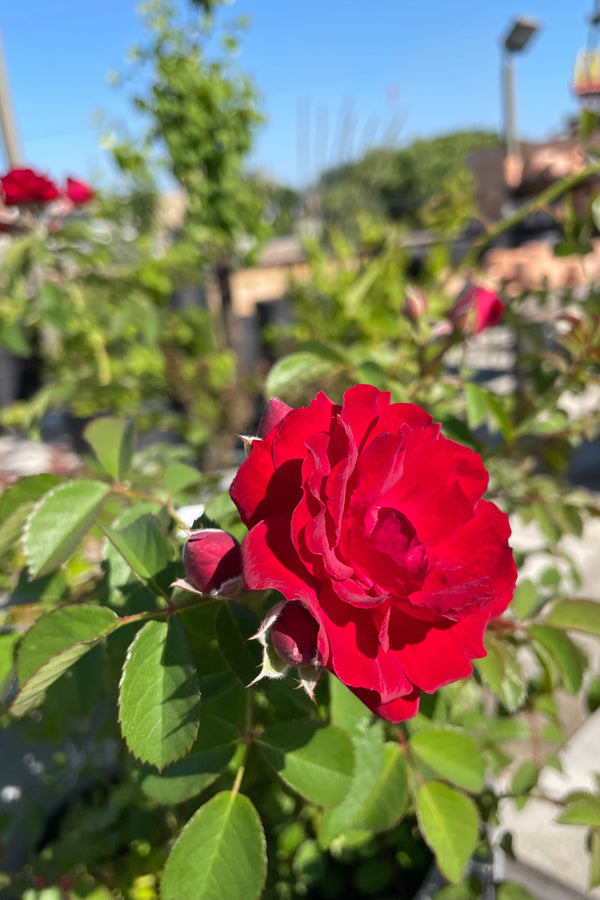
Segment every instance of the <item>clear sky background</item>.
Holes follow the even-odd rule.
[[[469,128],[502,129],[499,42],[515,15],[533,16],[542,27],[525,52],[516,59],[517,126],[521,137],[539,141],[561,130],[568,116],[578,110],[570,88],[575,55],[588,42],[591,0],[481,0],[236,0],[226,14],[249,14],[253,24],[244,38],[239,64],[255,80],[268,121],[258,137],[252,165],[279,180],[296,186],[315,180],[319,171],[385,140],[403,144],[415,138]],[[94,179],[111,177],[107,154],[99,146],[100,129],[91,123],[93,110],[101,108],[114,118],[132,119],[125,94],[107,85],[108,70],[125,70],[128,46],[144,38],[134,1],[119,0],[0,0],[0,23],[13,100],[26,162],[59,178],[71,174]]]

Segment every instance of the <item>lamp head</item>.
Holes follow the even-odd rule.
[[[533,36],[539,29],[538,23],[531,19],[525,18],[518,18],[513,23],[510,29],[504,39],[504,47],[509,53],[514,53],[523,51]],[[597,14],[600,15],[600,8]]]

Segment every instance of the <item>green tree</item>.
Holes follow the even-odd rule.
[[[456,232],[475,212],[475,197],[473,180],[467,164],[468,155],[475,150],[498,145],[498,137],[494,134],[476,131],[457,133],[425,140],[420,139],[401,149],[383,147],[371,149],[359,160],[330,170],[322,175],[321,183],[323,214],[328,224],[340,227],[349,235],[356,235],[356,223],[365,213],[376,220],[402,223],[410,228],[434,227],[439,230]]]
[[[146,44],[132,49],[132,65],[126,79],[133,85],[132,105],[143,116],[144,128],[136,137],[123,137],[113,142],[113,154],[121,170],[136,178],[155,177],[167,171],[184,190],[187,197],[185,232],[206,262],[215,262],[231,255],[242,237],[255,232],[260,223],[260,199],[244,174],[244,163],[252,147],[255,130],[262,121],[255,89],[249,77],[238,69],[233,59],[239,49],[240,32],[249,24],[244,17],[222,26],[217,21],[221,0],[193,3],[195,9],[185,17],[172,0],[152,0],[141,8],[148,35]]]

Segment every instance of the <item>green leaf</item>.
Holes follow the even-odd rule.
[[[202,477],[202,473],[196,469],[184,463],[175,462],[168,465],[165,470],[164,477],[164,483],[167,490],[170,494],[176,494],[188,487],[199,482]]]
[[[35,505],[26,524],[24,534],[24,552],[31,577],[35,578],[53,571],[67,560],[81,539],[91,527],[109,492],[108,486],[96,481],[80,479],[55,486]]]
[[[30,356],[32,352],[27,336],[27,329],[22,321],[12,321],[2,320],[0,323],[0,343],[14,355],[26,358]]]
[[[600,885],[600,829],[593,829],[590,834],[590,878],[589,885],[590,889]]]
[[[140,630],[129,648],[123,669],[119,699],[119,717],[123,735],[133,755],[161,770],[166,766],[187,754],[197,737],[199,724],[200,695],[198,681],[189,645],[179,622],[172,616],[168,622],[150,620]]]
[[[486,394],[479,386],[468,382],[464,387],[466,404],[466,412],[468,425],[471,429],[475,429],[485,420],[487,411]]]
[[[476,807],[470,799],[455,789],[443,783],[433,781],[420,786],[417,796],[417,815],[422,833],[435,855],[438,866],[444,875],[452,882],[458,882],[477,843],[479,826],[479,817]]]
[[[20,646],[17,662],[17,672],[20,690],[12,704],[10,710],[15,717],[20,717],[36,706],[47,688],[61,676],[64,672],[108,634],[120,626],[118,615],[106,608],[81,604],[63,607],[38,619],[25,635]]]
[[[497,900],[536,900],[538,899],[519,883],[511,881],[505,881],[497,886],[496,891],[496,896]]]
[[[84,436],[92,448],[98,460],[106,472],[118,481],[122,481],[128,472],[133,456],[135,435],[135,431],[133,422],[110,417],[104,417],[93,420],[85,429]]]
[[[346,290],[344,300],[345,313],[349,317],[356,316],[360,311],[364,300],[372,286],[380,276],[385,262],[381,260],[375,260],[370,263],[358,276],[351,286]]]
[[[319,843],[324,847],[329,847],[334,838],[353,825],[368,803],[384,768],[384,752],[383,725],[380,720],[370,724],[363,718],[349,734],[351,738],[354,751],[354,766],[351,784],[342,802],[335,806],[326,810],[320,822],[318,830]]]
[[[526,760],[517,767],[511,781],[511,793],[516,796],[524,795],[529,793],[537,783],[539,776],[539,770],[535,763],[531,760]]]
[[[26,570],[21,570],[17,583],[10,597],[10,606],[43,603],[55,605],[68,593],[69,586],[67,577],[64,570],[60,569],[56,571],[32,581],[28,579]]]
[[[485,762],[480,748],[466,733],[446,728],[428,728],[414,734],[410,740],[412,751],[417,759],[433,770],[436,775],[470,792],[479,792],[483,789],[485,774]]]
[[[361,813],[356,823],[357,827],[377,832],[391,829],[401,820],[405,813],[408,801],[408,789],[406,760],[398,744],[389,742],[384,745],[384,765],[383,770],[372,792],[368,803]]]
[[[198,810],[182,831],[167,861],[162,879],[161,900],[181,900],[185,898],[201,898],[205,900],[256,900],[261,894],[266,878],[266,843],[260,819],[248,797],[230,792],[221,792]]]
[[[165,768],[160,774],[150,766],[143,767],[140,773],[140,785],[145,794],[155,802],[168,805],[182,802],[199,794],[215,781],[231,760],[237,747],[238,735],[236,730],[229,722],[212,717],[203,717],[198,738],[188,755]]]
[[[37,500],[63,480],[59,476],[52,474],[42,474],[23,477],[5,491],[0,498],[0,555],[2,555],[19,541],[26,521]]]
[[[570,694],[577,694],[582,684],[583,668],[579,652],[571,640],[561,630],[545,625],[532,625],[529,630],[535,641],[541,643],[550,654],[560,671],[565,688]]]
[[[267,761],[287,784],[310,801],[321,806],[334,806],[343,800],[350,787],[354,764],[353,748],[349,737],[336,726],[319,726],[307,720],[293,720],[269,726],[260,738],[260,749]]]
[[[591,713],[595,712],[600,706],[600,674],[596,674],[590,681],[587,686],[586,703],[588,710]]]
[[[547,619],[547,624],[567,630],[578,631],[600,637],[600,604],[589,600],[567,600],[558,602],[552,609]]]
[[[317,382],[325,376],[340,369],[340,364],[313,352],[301,351],[287,356],[277,361],[268,374],[265,385],[265,396],[285,396],[291,391],[310,383]]]
[[[529,580],[523,580],[517,585],[511,605],[511,607],[521,621],[528,618],[536,606],[538,599],[538,593],[534,584]]]
[[[217,615],[216,622],[216,632],[220,650],[232,671],[246,687],[258,676],[261,660],[261,649],[259,643],[249,639],[257,632],[259,625],[259,620],[252,611],[240,604],[228,602],[224,602]]]
[[[456,884],[447,885],[433,895],[433,900],[481,900],[481,882],[476,878],[472,876],[461,880]]]
[[[330,710],[331,722],[350,735],[355,727],[372,719],[373,715],[367,706],[345,685],[337,678],[329,673]]]
[[[514,438],[514,433],[511,421],[502,401],[498,396],[487,390],[485,399],[489,411],[495,420],[507,444],[511,444]]]
[[[103,559],[106,561],[111,588],[121,588],[134,579],[138,580],[130,566],[113,544],[107,538],[103,552]],[[160,510],[160,504],[146,501],[131,507],[125,508],[111,524],[111,530],[121,531],[146,513],[156,515]]]
[[[580,825],[594,827],[600,827],[600,799],[593,795],[589,794],[587,795],[580,795],[570,803],[567,797],[566,807],[557,818],[557,822],[563,824]]]
[[[498,695],[506,709],[510,712],[514,712],[522,706],[527,696],[526,681],[518,657],[516,649],[512,645],[501,641],[500,645],[503,667],[503,680],[498,691]]]
[[[504,674],[504,665],[501,646],[499,642],[493,638],[489,633],[485,635],[484,643],[487,655],[482,658],[474,660],[474,664],[481,675],[486,684],[495,692],[499,691],[501,687]]]
[[[171,569],[172,555],[171,547],[155,516],[146,512],[124,527],[119,529],[103,525],[101,527],[106,536],[141,581],[157,593],[165,597],[169,597],[169,586],[174,574]]]
[[[540,503],[535,503],[532,507],[535,516],[542,532],[552,545],[556,543],[561,538],[561,533],[547,507]]]
[[[475,665],[488,685],[498,696],[509,712],[515,712],[523,703],[526,697],[526,683],[516,650],[508,641],[500,639],[488,634],[485,638],[485,646],[488,654],[485,658],[475,660]]]
[[[7,677],[12,670],[14,665],[14,653],[15,647],[20,637],[20,632],[12,631],[0,633],[0,695],[2,692],[2,687]]]

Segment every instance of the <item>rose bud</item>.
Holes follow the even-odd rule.
[[[203,593],[218,593],[227,582],[240,577],[242,569],[241,565],[240,544],[231,534],[222,530],[209,528],[191,532],[183,549],[183,561],[186,577],[192,586]]]
[[[458,299],[450,313],[450,318],[454,325],[467,334],[478,334],[487,328],[495,326],[501,321],[504,311],[504,305],[495,291],[488,290],[476,285],[466,290]]]
[[[86,183],[69,177],[67,181],[66,189],[65,193],[68,199],[75,205],[84,205],[92,201],[95,197],[95,193]]]
[[[423,317],[427,313],[428,305],[427,296],[421,289],[414,285],[407,285],[404,307],[404,312],[407,317],[415,321]]]
[[[271,629],[270,636],[273,647],[276,652],[283,661],[292,666],[304,667],[314,663],[317,653],[318,624],[313,617],[301,603],[296,601],[291,601],[286,603]]]

